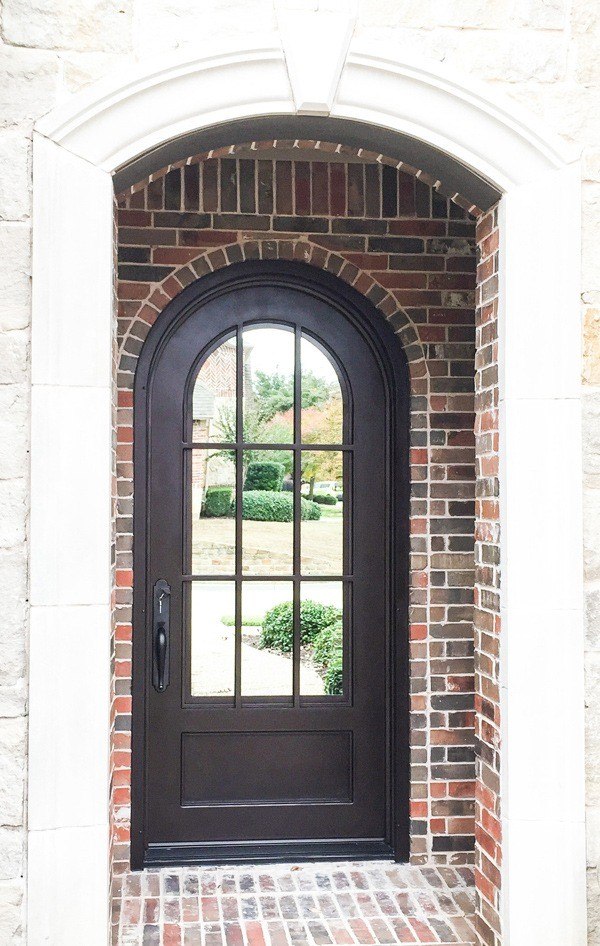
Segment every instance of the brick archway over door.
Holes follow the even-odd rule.
[[[396,328],[409,359],[413,395],[411,468],[412,482],[412,602],[411,606],[413,774],[412,783],[412,856],[415,861],[461,862],[472,860],[475,794],[473,754],[475,698],[482,717],[477,724],[484,745],[497,746],[498,702],[490,697],[497,665],[492,661],[477,677],[485,692],[474,698],[472,610],[475,560],[473,550],[474,481],[473,392],[475,325],[475,236],[473,219],[416,176],[394,168],[397,181],[394,217],[380,216],[364,225],[350,216],[348,196],[328,224],[327,233],[308,233],[312,220],[301,214],[294,221],[295,233],[277,233],[274,201],[266,233],[252,228],[265,223],[247,215],[242,230],[222,230],[231,221],[219,203],[209,222],[200,218],[206,211],[190,207],[185,175],[191,161],[161,173],[119,198],[120,318],[118,485],[120,532],[117,538],[117,651],[114,828],[116,866],[122,870],[127,860],[128,818],[128,718],[127,672],[131,572],[127,514],[131,499],[131,387],[137,354],[158,312],[189,282],[207,272],[245,258],[295,258],[332,271],[369,297]],[[497,851],[485,838],[499,839],[497,784],[477,793],[488,820],[477,846],[482,889],[492,924],[496,907]],[[479,293],[478,321],[487,320],[481,336],[489,340],[496,324],[487,324],[497,263],[489,231],[497,232],[494,215],[479,218],[479,238],[487,258],[480,263],[480,278],[491,268],[489,285]],[[476,561],[495,559],[491,547],[499,538],[487,521],[478,529]],[[483,573],[478,564],[477,587],[494,586],[498,579],[493,562]],[[477,488],[491,497],[484,511],[490,519],[498,482]],[[487,629],[492,599],[478,593]],[[497,766],[497,757],[480,752],[477,766]],[[332,207],[313,207],[311,217],[327,217]],[[276,154],[261,163],[271,166],[276,180]],[[494,345],[482,356],[489,361],[498,355]],[[401,193],[408,194],[412,187],[412,202],[402,205]],[[480,422],[486,427],[495,422],[493,413]],[[241,194],[238,189],[235,207],[239,219]],[[346,196],[349,166],[343,164]],[[382,164],[376,172],[383,187]],[[491,374],[480,378],[489,386]],[[141,277],[162,276],[149,282]],[[208,158],[216,168],[220,159]],[[484,510],[478,500],[479,519]]]

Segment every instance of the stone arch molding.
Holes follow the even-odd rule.
[[[204,45],[187,58],[160,62],[96,84],[40,119],[35,128],[32,365],[30,745],[28,877],[29,942],[49,946],[106,946],[108,934],[108,840],[109,654],[111,599],[110,549],[114,330],[113,303],[113,172],[136,157],[181,135],[241,119],[314,114],[350,120],[370,129],[390,130],[423,142],[489,182],[500,192],[501,260],[500,311],[500,434],[502,569],[502,700],[503,944],[585,944],[581,538],[579,408],[579,172],[577,155],[515,107],[472,79],[389,48],[350,38],[351,24],[328,14],[294,12],[281,19],[279,33],[260,36],[251,46],[223,49]],[[330,38],[316,57],[311,40],[321,32]]]
[[[412,136],[456,158],[501,189],[524,182],[544,169],[559,168],[577,157],[562,141],[538,127],[531,115],[506,102],[479,83],[433,63],[425,63],[380,44],[354,41],[346,45],[344,33],[334,36],[330,50],[319,57],[310,44],[323,28],[311,24],[310,15],[297,14],[280,35],[268,33],[260,44],[202,49],[202,55],[174,59],[131,70],[127,75],[99,81],[37,122],[37,132],[110,173],[144,152],[200,128],[247,118],[277,115],[323,115],[378,125]],[[475,122],[476,135],[468,126]]]

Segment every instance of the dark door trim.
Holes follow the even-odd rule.
[[[409,686],[408,589],[410,464],[409,459],[410,405],[409,371],[406,356],[392,328],[369,300],[333,275],[299,262],[269,261],[250,261],[231,265],[188,286],[163,310],[147,337],[138,361],[134,390],[134,583],[132,685],[132,781],[131,868],[143,869],[147,850],[145,834],[145,728],[148,669],[146,665],[149,601],[151,590],[147,586],[148,401],[151,395],[151,379],[155,359],[177,326],[203,303],[238,288],[250,286],[280,286],[294,288],[336,307],[368,341],[381,367],[386,387],[389,439],[386,458],[388,490],[387,602],[388,625],[387,629],[386,734],[389,749],[386,776],[388,799],[389,845],[397,861],[409,859]],[[271,846],[243,854],[243,846],[232,844],[231,860],[284,860]],[[195,855],[179,848],[164,856],[165,863],[194,863]],[[353,856],[338,844],[329,854],[326,848],[318,854],[327,860]],[[305,856],[315,857],[313,848]],[[302,858],[301,847],[295,857]]]

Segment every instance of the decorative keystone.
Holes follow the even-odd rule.
[[[326,116],[330,113],[356,22],[356,5],[352,2],[318,2],[302,3],[283,0],[277,6],[277,20],[297,114]]]

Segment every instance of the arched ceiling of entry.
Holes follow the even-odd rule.
[[[500,192],[489,183],[452,157],[422,141],[388,129],[343,119],[287,115],[232,122],[195,132],[172,140],[138,158],[115,173],[115,189],[118,193],[165,167],[198,153],[251,141],[278,139],[307,139],[338,142],[351,148],[364,149],[398,159],[422,171],[441,184],[441,190],[448,195],[459,193],[485,212],[501,197]]]

